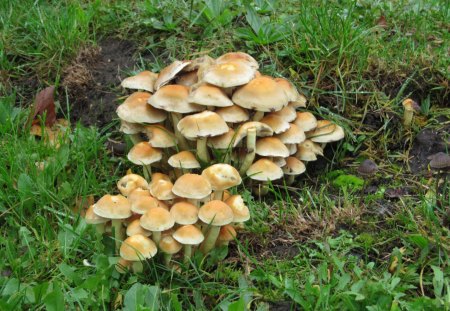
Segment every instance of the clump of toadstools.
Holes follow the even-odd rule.
[[[173,182],[169,176],[161,173],[154,173],[149,184],[145,178],[135,174],[127,174],[116,183],[120,194],[113,195],[109,194],[105,195],[89,208],[85,217],[87,223],[95,225],[98,233],[102,235],[105,231],[105,225],[110,225],[116,244],[116,250],[120,255],[120,260],[117,267],[119,272],[123,272],[126,268],[130,267],[136,272],[142,271],[144,261],[154,257],[159,253],[162,260],[167,267],[171,267],[174,256],[188,263],[195,248],[205,254],[209,253],[215,246],[226,245],[236,237],[236,228],[251,217],[249,211],[240,195],[231,195],[227,190],[240,184],[242,180],[237,170],[228,164],[215,164],[204,169],[201,174],[190,173],[182,174]]]
[[[231,52],[223,55],[216,59],[206,56],[187,61],[175,61],[159,73],[145,71],[122,80],[122,86],[129,89],[139,90],[132,94],[118,107],[117,112],[121,120],[121,131],[129,135],[135,145],[128,154],[128,159],[135,164],[143,166],[145,175],[148,179],[153,168],[163,172],[170,172],[174,178],[187,171],[196,170],[212,163],[228,163],[237,169],[242,176],[246,175],[258,185],[285,178],[286,184],[292,184],[294,178],[305,171],[305,162],[315,161],[318,155],[322,155],[325,144],[343,139],[344,132],[342,127],[328,120],[317,120],[313,114],[305,110],[306,100],[291,82],[283,78],[275,78],[261,74],[256,60],[248,54],[240,52]]]

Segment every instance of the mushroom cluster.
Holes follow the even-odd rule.
[[[249,209],[240,195],[231,195],[228,189],[239,185],[242,181],[238,171],[229,164],[215,164],[204,169],[201,174],[187,173],[181,175],[173,181],[168,175],[161,173],[152,173],[150,184],[142,176],[130,173],[124,176],[118,181],[117,186],[120,193],[116,195],[106,194],[86,211],[85,221],[89,224],[95,225],[99,234],[105,233],[105,226],[110,225],[116,244],[116,252],[120,252],[120,260],[117,267],[119,272],[124,272],[126,267],[131,267],[136,272],[142,271],[143,267],[142,262],[162,252],[161,258],[167,267],[172,267],[173,255],[183,259],[187,264],[196,248],[205,255],[216,246],[226,245],[236,237],[236,228],[241,227],[242,223],[250,219]]]
[[[191,170],[197,170],[213,163],[227,163],[236,168],[242,176],[246,175],[261,184],[280,179],[284,176],[287,184],[291,184],[296,176],[305,172],[305,162],[315,161],[318,155],[322,155],[325,144],[343,139],[344,131],[342,127],[328,120],[317,120],[313,114],[305,110],[306,100],[291,82],[283,78],[275,78],[261,74],[256,60],[248,54],[240,52],[231,52],[223,55],[216,59],[206,56],[187,61],[175,61],[158,74],[146,70],[122,81],[122,87],[135,90],[116,110],[121,122],[121,131],[129,135],[134,144],[128,155],[130,161],[143,167],[146,178],[149,182],[153,166],[162,172],[171,172],[173,179]]]

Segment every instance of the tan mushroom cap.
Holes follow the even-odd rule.
[[[317,126],[317,121],[313,114],[309,112],[297,112],[297,117],[294,122],[299,128],[305,132],[312,130]]]
[[[156,207],[163,208],[167,210],[169,210],[168,206],[163,202],[149,195],[150,196],[141,196],[132,201],[131,206],[131,211],[138,214],[142,215],[146,213],[149,209],[156,208]]]
[[[305,141],[306,137],[304,131],[299,128],[296,124],[290,124],[290,128],[287,131],[280,134],[276,136],[282,142],[285,144],[298,144],[304,141]]]
[[[240,123],[249,120],[249,114],[247,110],[237,105],[232,105],[234,106],[220,108],[216,109],[215,112],[222,117],[223,120],[228,123]]]
[[[172,236],[176,240],[180,243],[186,245],[197,245],[203,242],[204,238],[204,236],[202,233],[196,226],[192,225],[184,225],[179,228],[174,232]]]
[[[405,110],[410,111],[420,110],[420,106],[413,100],[409,98],[406,98],[402,103],[403,106]]]
[[[303,162],[298,159],[294,157],[288,157],[286,160],[286,165],[282,167],[283,173],[286,175],[299,175],[305,172],[306,171],[306,167]]]
[[[243,62],[233,61],[228,61],[230,62],[217,63],[210,66],[204,69],[202,73],[202,80],[210,84],[225,88],[237,86],[246,84],[254,78],[256,70],[247,64]]]
[[[182,248],[182,244],[181,244],[177,241],[170,235],[166,235],[161,238],[161,239],[159,243],[159,247],[161,251],[167,254],[171,254],[172,255],[178,253]]]
[[[157,247],[153,241],[142,235],[138,234],[129,237],[124,240],[120,248],[120,255],[123,259],[131,261],[139,261],[143,259],[151,258],[156,255],[157,251]]]
[[[121,86],[125,88],[132,89],[138,89],[148,91],[152,93],[154,92],[154,85],[156,80],[158,76],[158,74],[148,71],[143,71],[133,76],[125,78],[121,83]]]
[[[176,84],[179,85],[183,85],[187,87],[190,87],[196,85],[198,82],[198,77],[197,70],[193,70],[195,71],[185,72],[183,73],[178,76],[176,80]]]
[[[300,148],[300,147],[308,149],[315,153],[315,154],[323,156],[323,149],[320,145],[320,144],[314,142],[308,139],[306,139],[306,140],[298,145],[299,150]]]
[[[295,108],[293,108],[293,107],[289,105],[280,110],[275,112],[272,112],[271,115],[275,115],[282,118],[284,121],[288,122],[292,122],[296,119],[297,115]]]
[[[231,127],[228,132],[224,134],[213,137],[208,138],[207,145],[212,148],[219,149],[227,149],[232,147],[235,136],[235,132]]]
[[[232,99],[234,103],[244,108],[259,111],[267,112],[280,110],[288,104],[287,96],[274,80],[268,77],[263,76],[254,79],[234,92]]]
[[[178,153],[173,155],[168,159],[168,163],[171,167],[178,168],[189,169],[193,169],[200,168],[200,164],[193,153],[189,151],[182,151]]]
[[[306,140],[306,141],[298,145],[297,146],[297,152],[295,155],[296,158],[302,161],[316,161],[317,159],[317,154],[312,148],[312,143],[310,140]]]
[[[232,166],[228,164],[215,164],[203,170],[202,175],[204,177],[208,180],[211,185],[212,190],[217,190],[221,191],[238,185],[242,182],[239,172]]]
[[[102,217],[110,219],[125,219],[131,216],[131,206],[127,198],[121,195],[113,195],[107,194],[102,197],[94,206],[94,213]]]
[[[208,180],[204,177],[200,175],[196,174],[185,174],[178,178],[173,187],[172,192],[176,195],[180,197],[191,199],[201,199],[211,194],[212,190],[211,185]]]
[[[132,236],[138,234],[148,237],[149,236],[152,234],[151,232],[141,227],[139,219],[136,219],[134,220],[128,224],[126,231],[127,236]]]
[[[317,120],[317,124],[316,128],[306,133],[307,138],[311,139],[313,137],[321,136],[330,134],[331,133],[336,129],[336,125],[332,122],[328,120]]]
[[[250,212],[248,208],[245,204],[243,198],[239,195],[234,195],[230,197],[224,202],[232,209],[233,213],[233,222],[244,222],[250,219]]]
[[[153,173],[151,177],[151,181],[154,182],[158,181],[159,180],[164,180],[171,181],[170,177],[166,174],[157,172],[155,173]]]
[[[184,113],[190,113],[199,111],[204,110],[204,106],[193,104],[188,102],[189,88],[183,85],[167,85],[160,88],[154,95],[149,98],[148,103],[152,106],[156,108],[164,110],[169,112]]]
[[[132,190],[127,197],[130,203],[131,204],[141,197],[151,197],[151,195],[148,189],[137,188],[133,190]]]
[[[237,235],[236,231],[232,225],[226,225],[220,228],[220,230],[219,235],[216,241],[227,242],[231,241],[235,239]]]
[[[269,114],[265,116],[258,122],[260,122],[269,125],[272,129],[275,134],[279,134],[285,132],[290,128],[290,124],[285,120],[281,117],[273,114]]]
[[[242,139],[246,137],[249,129],[251,128],[255,128],[256,130],[256,135],[259,137],[264,137],[271,136],[273,135],[273,131],[271,127],[266,124],[256,121],[249,121],[251,122],[247,122],[240,126],[235,136],[236,136],[234,142],[233,146],[236,147]]]
[[[124,176],[117,182],[117,186],[122,195],[126,196],[130,195],[130,193],[139,188],[140,189],[146,189],[148,188],[148,184],[146,180],[142,177],[136,174],[128,174]]]
[[[283,172],[281,168],[271,161],[267,159],[263,158],[250,165],[252,166],[247,170],[246,175],[255,180],[262,181],[275,180],[280,178],[283,176]]]
[[[284,145],[288,148],[289,152],[289,155],[293,155],[297,152],[298,148],[297,150],[297,144],[286,144]]]
[[[178,202],[171,207],[170,212],[171,215],[175,222],[176,223],[181,225],[185,225],[194,224],[197,222],[199,209],[198,207],[188,202]]]
[[[294,108],[304,108],[306,107],[307,99],[303,94],[299,94],[297,100],[290,102],[289,105],[290,106]]]
[[[232,209],[225,203],[219,200],[212,200],[201,207],[199,211],[199,219],[205,223],[215,226],[222,226],[228,224],[232,222],[234,217]]]
[[[170,82],[171,80],[175,78],[178,73],[191,63],[190,61],[179,61],[177,60],[173,62],[173,63],[166,67],[162,69],[157,78],[154,85],[154,90],[158,90],[163,86]]]
[[[137,123],[132,123],[121,120],[121,125],[119,131],[125,134],[136,134],[140,133],[143,129],[142,125]]]
[[[272,163],[273,161],[277,166],[282,167],[285,165],[286,165],[286,158],[282,157],[273,157],[272,159]]]
[[[145,132],[149,138],[149,142],[152,147],[157,148],[168,148],[176,146],[177,142],[175,135],[168,129],[161,125],[150,125],[145,127]]]
[[[289,102],[293,102],[297,100],[299,95],[298,91],[294,85],[288,80],[284,78],[275,78],[274,80],[276,81],[280,88],[282,88],[285,93],[287,97]]]
[[[175,198],[175,196],[172,191],[173,185],[174,184],[170,181],[164,180],[160,180],[152,182],[149,186],[150,192],[150,193],[159,200],[163,200],[163,201],[167,200],[171,200]]]
[[[154,148],[147,142],[140,142],[132,147],[128,154],[128,159],[133,163],[139,165],[148,165],[152,163],[160,161],[162,158],[162,154],[161,150]]]
[[[256,154],[263,156],[272,157],[287,157],[289,156],[289,152],[288,148],[277,138],[275,137],[263,137],[265,138],[261,138],[256,141]]]
[[[198,104],[203,106],[224,107],[228,107],[233,106],[233,103],[222,89],[216,86],[208,84],[203,84],[191,90],[188,100],[191,104],[192,103]]]
[[[143,92],[135,92],[128,97],[117,109],[116,112],[121,120],[132,123],[156,123],[164,121],[167,117],[167,115],[164,111],[156,109],[153,107],[147,104],[148,100],[153,96],[149,93]]]
[[[242,62],[248,65],[256,70],[260,67],[258,63],[253,57],[246,53],[242,52],[231,52],[229,53],[223,54],[223,55],[216,59],[216,63],[220,64],[222,63],[235,62]]]
[[[345,137],[345,133],[342,127],[337,125],[336,124],[335,130],[331,133],[330,134],[313,137],[312,136],[311,141],[318,143],[326,143],[333,142],[341,140]]]
[[[227,125],[223,119],[216,113],[211,111],[203,111],[203,112],[187,116],[180,120],[177,126],[182,135],[188,138],[194,139],[198,137],[206,137],[217,136],[226,133],[229,129]]]
[[[129,261],[122,258],[119,258],[119,261],[116,263],[115,268],[117,272],[121,274],[125,274],[126,273],[128,269],[132,267],[132,261]]]
[[[101,217],[94,213],[94,205],[91,205],[86,211],[84,218],[86,223],[89,224],[100,224],[108,222],[110,220],[107,218]]]
[[[160,207],[156,207],[148,210],[141,218],[140,223],[143,228],[150,231],[159,232],[167,230],[173,227],[175,223],[169,211],[165,209]]]
[[[214,63],[215,61],[213,58],[208,55],[204,55],[204,56],[199,57],[192,60],[190,64],[186,66],[183,70],[185,72],[191,72],[199,69],[202,67],[208,66]]]

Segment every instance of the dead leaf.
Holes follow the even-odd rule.
[[[51,127],[55,123],[56,119],[56,111],[54,101],[54,94],[55,86],[50,86],[40,91],[36,96],[35,101],[32,112],[29,119],[27,123],[30,124],[39,124],[39,120],[35,117],[42,116],[46,113],[45,125]]]
[[[387,23],[386,19],[384,15],[381,15],[378,19],[376,23],[377,26],[382,28],[385,29],[387,28]]]

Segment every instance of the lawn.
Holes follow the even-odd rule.
[[[62,1],[2,0],[0,4],[0,183],[0,310],[372,310],[450,310],[450,180],[430,169],[428,156],[438,152],[448,153],[450,145],[449,55],[450,47],[450,2],[444,0],[352,1],[348,0],[280,1],[153,0],[139,1]],[[152,261],[147,262],[144,273],[120,274],[115,270],[110,238],[98,239],[93,228],[80,217],[80,205],[114,191],[116,182],[129,169],[136,172],[140,169],[110,148],[117,141],[132,145],[119,131],[119,121],[115,111],[128,93],[120,86],[121,79],[145,69],[157,72],[175,60],[190,59],[206,54],[215,57],[231,51],[244,51],[259,61],[262,73],[290,79],[308,99],[307,109],[318,116],[332,120],[344,128],[347,134],[344,141],[327,146],[325,156],[307,165],[307,171],[290,186],[273,185],[268,196],[259,197],[243,186],[235,190],[244,197],[252,216],[230,247],[218,249],[205,258],[194,256],[191,268],[178,273]],[[58,116],[72,122],[59,139],[59,148],[30,135],[29,119],[34,98],[39,91],[54,84]],[[403,127],[403,102],[408,97],[421,106],[410,128]],[[364,159],[372,159],[378,166],[378,172],[371,178],[360,177],[357,169]]]

